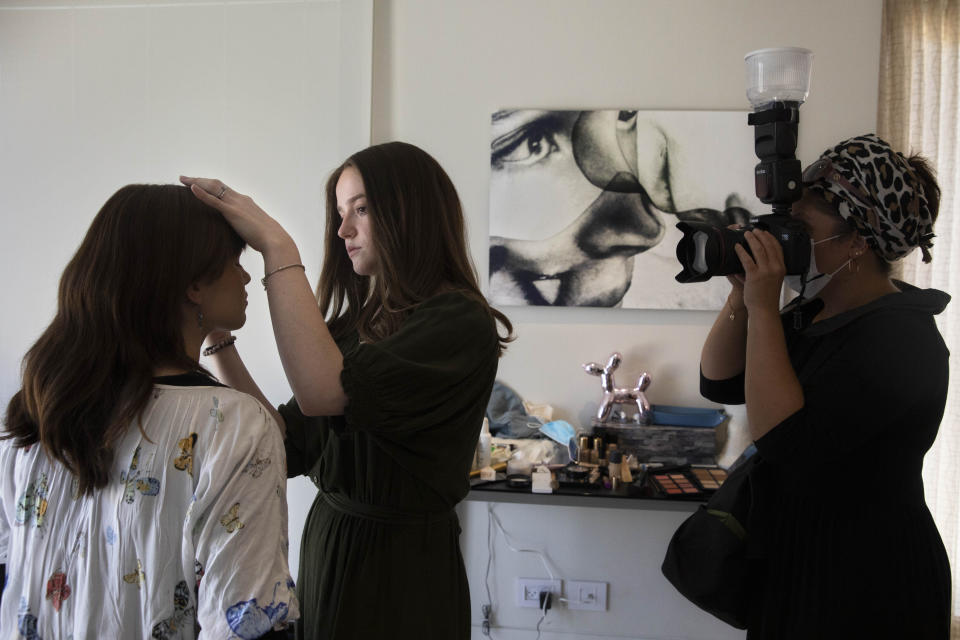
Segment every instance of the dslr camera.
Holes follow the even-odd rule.
[[[772,213],[752,218],[747,226],[734,230],[705,223],[684,221],[676,225],[684,234],[677,246],[676,255],[684,269],[675,277],[680,283],[706,281],[712,276],[744,273],[734,248],[739,243],[750,253],[744,234],[750,229],[761,229],[771,232],[782,245],[787,275],[806,274],[810,259],[810,238],[801,225],[790,216],[791,204],[800,199],[802,192],[801,164],[795,155],[798,139],[799,108],[808,95],[813,54],[809,50],[793,47],[758,50],[745,55],[747,75],[747,96],[755,110],[748,115],[748,124],[754,128],[755,152],[761,162],[755,166],[755,192],[761,202],[772,205]]]
[[[790,214],[791,205],[802,196],[801,166],[795,155],[797,144],[799,113],[799,102],[776,102],[748,115],[748,124],[755,127],[755,152],[760,160],[755,169],[755,191],[761,202],[772,205],[773,213],[752,218],[747,226],[734,230],[699,222],[679,222],[676,227],[684,233],[675,250],[683,269],[675,278],[682,283],[705,281],[714,276],[743,273],[743,268],[733,248],[739,243],[750,253],[744,234],[747,230],[762,229],[773,234],[781,242],[788,274],[804,274],[809,266],[810,252],[810,239],[800,224],[793,220]]]
[[[806,274],[810,259],[810,239],[803,226],[788,213],[773,213],[752,218],[748,224],[736,230],[700,222],[681,222],[676,225],[683,233],[683,237],[678,243],[676,252],[683,269],[676,277],[677,281],[684,283],[705,281],[713,276],[742,274],[744,270],[734,249],[735,245],[740,244],[751,254],[745,239],[745,231],[760,229],[770,232],[779,240],[783,251],[787,274]]]

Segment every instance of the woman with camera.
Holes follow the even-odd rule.
[[[748,249],[735,247],[745,275],[731,276],[732,290],[704,345],[701,362],[701,391],[706,398],[726,404],[746,403],[750,433],[759,453],[750,477],[753,499],[747,530],[751,581],[747,638],[945,638],[949,637],[951,584],[947,555],[924,498],[921,470],[924,455],[936,438],[947,395],[948,352],[933,319],[951,299],[940,290],[921,290],[891,278],[891,264],[919,247],[928,263],[941,192],[927,162],[918,156],[906,157],[872,134],[846,140],[826,152],[804,172],[804,193],[792,210],[811,238],[811,263],[806,275],[786,276],[781,243],[766,230],[745,232]],[[782,310],[778,308],[783,282],[802,294]]]

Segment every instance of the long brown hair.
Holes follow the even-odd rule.
[[[461,203],[450,178],[434,158],[416,146],[401,142],[391,142],[369,147],[354,154],[332,173],[326,184],[326,219],[325,254],[317,295],[320,308],[324,313],[333,336],[339,337],[355,330],[365,339],[379,340],[395,332],[414,306],[443,290],[457,290],[478,301],[506,331],[499,338],[499,353],[512,338],[512,325],[506,316],[489,305],[480,291],[476,272],[467,250],[464,219]],[[337,234],[340,222],[336,199],[336,185],[346,167],[354,167],[362,177],[371,223],[372,240],[378,257],[379,273],[372,277],[356,275],[343,241]]]
[[[6,410],[4,439],[13,438],[17,448],[40,442],[46,451],[76,476],[81,495],[107,485],[114,447],[150,399],[154,367],[161,365],[195,371],[201,367],[187,354],[182,333],[182,308],[189,285],[218,278],[230,259],[236,259],[245,244],[216,210],[200,202],[186,187],[171,185],[131,185],[121,188],[104,204],[60,279],[57,315],[24,357],[21,389],[12,398]]]

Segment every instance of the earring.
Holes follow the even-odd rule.
[[[203,308],[198,305],[197,317],[198,327],[202,329],[203,327],[203,320],[204,316],[203,315],[202,309]]]

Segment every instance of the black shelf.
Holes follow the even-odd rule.
[[[506,480],[491,481],[474,483],[465,499],[469,501],[514,503],[553,506],[591,507],[667,511],[694,512],[702,502],[701,500],[677,499],[643,495],[638,487],[632,484],[620,487],[616,490],[588,486],[580,487],[564,485],[550,493],[533,493],[530,488],[514,488],[507,486]]]

